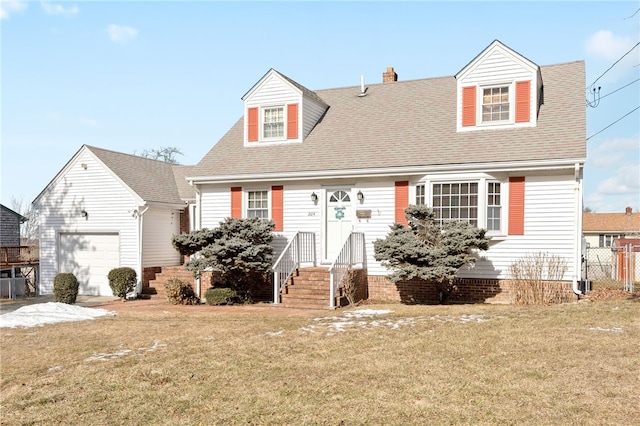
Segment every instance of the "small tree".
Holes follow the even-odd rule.
[[[374,241],[374,258],[393,271],[388,277],[393,282],[418,278],[435,284],[444,302],[453,289],[457,271],[463,266],[472,264],[477,260],[473,255],[473,249],[488,250],[488,240],[485,235],[485,230],[461,221],[446,221],[441,224],[432,210],[425,206],[409,206],[405,211],[408,227],[397,223],[391,226],[391,231],[385,238]]]
[[[179,164],[175,157],[176,154],[183,155],[183,153],[176,147],[162,147],[155,149],[146,149],[142,151],[141,156],[174,164]]]
[[[268,278],[267,274],[272,266],[273,250],[271,243],[275,226],[274,221],[264,221],[258,218],[239,219],[229,218],[221,222],[219,227],[214,229],[205,229],[173,237],[173,246],[183,255],[191,255],[199,252],[199,256],[186,263],[185,268],[194,272],[197,277],[205,270],[210,268],[220,271],[224,287],[228,287],[236,291],[242,300],[251,300],[251,287],[264,283]]]

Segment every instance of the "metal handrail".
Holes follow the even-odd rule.
[[[274,284],[274,304],[279,303],[279,296],[284,286],[295,270],[299,268],[304,263],[311,263],[316,267],[316,255],[315,232],[299,232],[288,242],[281,254],[273,265],[272,269],[274,276],[273,282]]]
[[[348,270],[355,265],[361,264],[364,269],[366,267],[365,246],[365,242],[364,233],[360,232],[352,232],[345,242],[340,252],[331,266],[329,270],[330,276],[330,308],[335,308],[335,297]]]

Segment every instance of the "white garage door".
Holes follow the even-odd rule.
[[[74,274],[80,283],[79,294],[88,295],[113,296],[107,277],[110,270],[119,266],[119,236],[115,233],[60,233],[59,238],[59,265],[58,272],[69,272]]]

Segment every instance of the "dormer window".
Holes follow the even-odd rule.
[[[482,109],[482,122],[485,123],[493,122],[508,121],[510,112],[509,91],[509,86],[502,86],[498,87],[483,88]]]
[[[252,107],[247,109],[247,142],[255,142],[278,143],[293,140],[297,140],[299,135],[298,104],[294,103],[281,106]]]
[[[278,138],[284,138],[284,107],[271,107],[269,108],[263,108],[263,134],[265,139]]]

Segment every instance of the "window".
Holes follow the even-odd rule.
[[[416,193],[415,205],[424,205],[426,204],[425,193],[425,185],[423,184],[419,184],[415,186]]]
[[[612,247],[614,240],[618,239],[619,238],[624,238],[624,235],[606,234],[600,234],[599,237],[599,247]]]
[[[266,221],[269,217],[268,206],[268,191],[249,191],[247,194],[247,217],[250,218],[257,217]]]
[[[284,138],[284,111],[283,107],[276,107],[274,108],[265,108],[263,111],[263,135],[265,139],[272,138]]]
[[[509,86],[504,86],[500,87],[483,88],[482,109],[482,122],[509,121],[509,115],[510,106],[509,101]]]
[[[501,228],[501,198],[500,193],[501,187],[499,182],[487,182],[487,225],[486,229],[489,231],[499,231]]]
[[[437,218],[441,223],[448,220],[461,220],[469,222],[473,225],[478,226],[478,182],[467,182],[465,183],[433,183],[433,189],[432,206]]]

